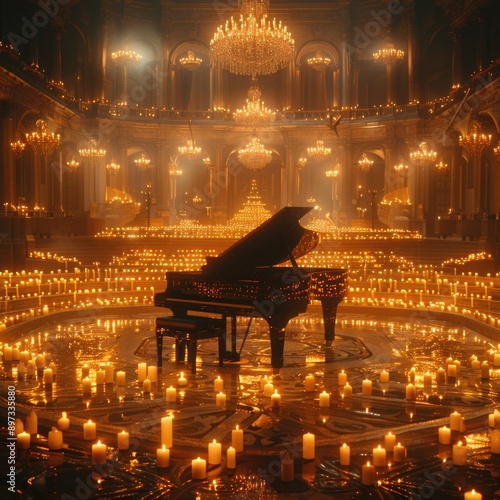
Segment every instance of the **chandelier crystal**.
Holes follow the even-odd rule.
[[[330,65],[331,59],[327,57],[322,55],[320,51],[317,51],[314,57],[312,57],[307,59],[307,64],[311,67],[317,70],[320,70]]]
[[[261,169],[271,162],[272,156],[272,151],[265,148],[258,138],[254,136],[246,146],[238,151],[238,160],[247,168],[255,170],[257,169]]]
[[[151,166],[151,161],[143,152],[140,157],[134,160],[134,162],[140,171],[144,171],[150,168]]]
[[[410,160],[415,164],[421,166],[429,166],[436,163],[437,157],[437,153],[431,149],[429,145],[426,141],[422,141],[419,146],[419,149],[410,153]]]
[[[26,145],[25,143],[20,140],[17,140],[17,141],[10,143],[10,147],[16,158],[20,158],[25,149]]]
[[[237,109],[233,116],[236,122],[241,125],[254,128],[256,127],[269,125],[275,118],[275,113],[266,107],[261,99],[261,92],[258,86],[255,78],[252,78],[252,83],[248,92],[248,97],[245,106],[241,109]]]
[[[359,165],[362,171],[369,171],[371,168],[374,162],[368,158],[368,156],[364,152],[363,154],[358,162]]]
[[[331,148],[325,147],[324,145],[324,141],[317,139],[315,146],[307,148],[307,156],[317,162],[320,162],[326,159],[331,153]]]
[[[403,59],[405,54],[403,50],[396,49],[391,43],[388,46],[379,50],[373,54],[373,58],[375,62],[378,62],[386,64],[391,64],[399,62]]]
[[[44,155],[49,153],[58,146],[60,145],[61,141],[60,135],[48,132],[47,122],[42,119],[36,120],[36,131],[26,134],[26,143],[38,153]]]
[[[473,119],[469,124],[468,133],[464,136],[459,136],[459,145],[463,147],[468,157],[479,156],[485,148],[491,145],[492,136],[481,133],[481,124],[477,119]]]
[[[138,63],[142,60],[142,55],[136,52],[131,50],[126,49],[124,50],[120,50],[112,53],[111,56],[112,60],[117,64],[121,64]]]
[[[232,73],[244,75],[262,75],[271,74],[286,66],[293,58],[295,54],[295,48],[294,41],[286,27],[276,20],[268,21],[267,16],[269,5],[269,0],[239,0],[240,17],[237,21],[233,17],[223,25],[219,26],[210,43],[210,53],[212,61]]]
[[[96,139],[90,139],[88,142],[87,148],[83,148],[79,150],[79,154],[83,157],[87,157],[91,159],[91,161],[98,158],[104,157],[106,153],[106,150],[98,147]]]
[[[179,154],[186,157],[190,160],[192,160],[198,158],[202,153],[202,148],[197,146],[195,146],[194,140],[187,140],[187,144],[184,146],[179,146],[178,149]]]
[[[188,50],[186,55],[180,58],[179,60],[179,64],[184,68],[191,70],[198,68],[201,64],[203,59],[196,57],[195,53],[191,50]]]

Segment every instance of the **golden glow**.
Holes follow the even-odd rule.
[[[419,149],[414,151],[410,152],[410,160],[415,164],[421,166],[428,166],[436,163],[437,157],[437,153],[431,149],[429,145],[426,141],[422,141],[419,146]]]
[[[272,156],[272,151],[265,148],[263,144],[262,145],[257,137],[252,137],[251,141],[242,149],[238,150],[238,160],[247,168],[255,170],[257,169],[261,169],[271,162]]]
[[[121,50],[111,53],[111,57],[114,63],[120,64],[139,63],[142,59],[142,55],[134,51],[125,49],[126,50]]]
[[[481,124],[477,119],[473,119],[469,124],[468,133],[464,136],[459,136],[459,145],[463,147],[468,157],[479,156],[485,148],[491,145],[492,136],[481,133]]]
[[[331,148],[325,147],[324,145],[324,141],[317,139],[315,146],[307,148],[307,156],[317,162],[320,162],[326,159],[331,153]]]
[[[317,51],[314,57],[308,58],[307,60],[307,64],[311,67],[315,69],[320,70],[326,67],[330,64],[331,60],[331,59],[326,56],[323,56],[320,51]]]
[[[179,59],[179,64],[183,67],[190,70],[198,68],[201,64],[203,59],[196,57],[195,53],[191,50],[188,50],[187,55],[184,56]]]
[[[261,99],[261,92],[258,86],[255,78],[252,79],[252,84],[248,92],[248,97],[245,106],[241,109],[237,109],[233,116],[236,122],[241,125],[249,127],[258,127],[267,125],[274,121],[276,114],[266,107]]]
[[[379,50],[373,54],[373,58],[375,62],[378,62],[386,64],[392,64],[401,61],[404,57],[405,54],[403,50],[395,49],[393,45],[391,44],[386,47]]]
[[[52,152],[55,148],[59,146],[61,142],[61,138],[59,134],[52,133],[48,132],[48,126],[46,121],[42,119],[36,120],[36,131],[26,134],[26,143],[38,153],[43,155]]]

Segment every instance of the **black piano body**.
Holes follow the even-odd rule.
[[[165,292],[155,294],[155,305],[171,309],[175,317],[186,317],[191,312],[201,312],[231,319],[232,356],[236,356],[236,320],[238,316],[264,318],[269,325],[271,348],[271,363],[274,368],[282,368],[284,361],[285,329],[290,319],[306,311],[311,301],[321,301],[326,343],[334,341],[337,307],[345,295],[347,287],[347,271],[343,269],[319,268],[300,268],[295,260],[306,254],[319,243],[319,233],[301,227],[299,220],[312,209],[308,207],[286,207],[216,257],[207,257],[207,263],[199,272],[168,272],[166,276],[167,286]],[[276,265],[291,260],[292,266]]]

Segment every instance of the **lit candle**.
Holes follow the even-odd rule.
[[[187,380],[184,376],[184,372],[181,372],[179,377],[177,381],[177,385],[180,387],[186,386],[187,384]]]
[[[31,437],[29,433],[24,431],[18,434],[17,435],[17,444],[20,449],[27,449],[30,447],[30,443]]]
[[[440,384],[444,384],[446,381],[446,373],[444,369],[445,368],[438,368],[437,372],[436,373],[436,383]]]
[[[226,405],[226,394],[225,394],[221,392],[217,394],[216,395],[216,406],[221,407],[225,407]]]
[[[415,379],[416,371],[414,367],[412,367],[409,372],[409,381],[412,383],[414,383]]]
[[[416,400],[416,387],[412,384],[411,383],[406,386],[406,399],[409,400]]]
[[[121,431],[123,432],[118,433],[117,436],[117,441],[118,449],[121,450],[128,450],[129,448],[129,433],[124,430]]]
[[[90,420],[88,422],[83,424],[83,436],[84,440],[92,440],[96,439],[96,424]]]
[[[361,477],[363,486],[364,485],[373,485],[375,482],[376,475],[374,466],[369,463],[371,462],[367,462],[367,464],[363,465],[362,468],[362,477]]]
[[[431,386],[432,384],[432,375],[428,372],[426,372],[423,377],[423,382],[424,386]]]
[[[385,448],[388,452],[392,452],[396,443],[396,436],[390,432],[384,436],[384,444]]]
[[[220,378],[220,376],[218,376],[217,379],[214,379],[214,392],[219,393],[223,392],[223,379]]]
[[[267,375],[260,379],[260,389],[263,391],[266,384],[268,383],[269,379]]]
[[[461,414],[456,411],[454,411],[454,412],[450,414],[450,429],[453,431],[460,431],[461,428],[462,418]]]
[[[25,426],[24,427],[25,432],[29,433],[30,434],[37,434],[38,432],[38,418],[34,410],[30,410],[32,411],[26,416]]]
[[[407,454],[405,446],[401,445],[401,443],[398,443],[398,444],[394,446],[393,452],[393,456],[394,462],[404,462],[406,458],[406,454]]]
[[[143,362],[139,363],[138,364],[138,369],[137,371],[138,375],[138,382],[141,383],[147,378],[147,363]]]
[[[107,449],[106,445],[99,440],[96,444],[92,445],[92,462],[96,464],[106,463],[106,455]]]
[[[389,372],[388,372],[384,369],[380,374],[380,382],[383,383],[388,383],[389,381]]]
[[[385,448],[382,448],[379,444],[378,447],[373,449],[372,451],[373,459],[373,465],[377,467],[382,467],[386,466],[387,462],[386,461],[386,452]]]
[[[467,461],[467,450],[466,446],[463,445],[461,441],[459,441],[459,442],[453,445],[452,454],[452,461],[454,465],[462,466],[466,465]]]
[[[448,378],[452,379],[456,378],[457,374],[457,366],[454,364],[449,364],[447,367],[447,374]]]
[[[494,454],[500,454],[500,429],[495,429],[490,432],[490,452]]]
[[[175,387],[171,386],[170,387],[166,389],[166,401],[169,402],[176,402],[177,396],[177,392]]]
[[[329,407],[330,405],[330,394],[325,391],[323,391],[319,396],[319,406],[322,407]]]
[[[482,494],[481,494],[477,492],[473,489],[473,490],[464,493],[464,500],[482,500]]]
[[[105,371],[101,369],[100,369],[96,371],[96,385],[103,385],[105,382]]]
[[[309,433],[303,434],[303,458],[306,459],[314,459],[315,457],[315,435],[311,433],[307,432]]]
[[[365,396],[371,396],[372,394],[372,381],[368,379],[366,379],[362,381],[362,395]]]
[[[60,419],[59,419],[57,423],[57,427],[61,430],[66,430],[68,429],[70,425],[70,421],[67,417],[67,413],[66,412],[62,412],[62,415]]]
[[[438,429],[438,440],[439,444],[449,445],[451,442],[451,432],[450,428],[444,426]]]
[[[48,448],[51,450],[58,450],[62,449],[63,445],[63,433],[56,428],[53,428],[48,434]]]
[[[23,432],[24,432],[24,425],[21,419],[20,418],[16,418],[15,423],[15,434],[17,435]]]
[[[202,459],[199,456],[196,460],[192,460],[192,478],[195,479],[205,479],[206,477],[206,460]]]
[[[169,415],[161,418],[161,444],[166,446],[168,448],[172,448],[173,444],[173,416]]]
[[[340,465],[345,466],[349,466],[350,464],[350,446],[349,446],[345,443],[339,448],[340,454]]]
[[[12,362],[12,347],[7,345],[6,344],[3,348],[3,361],[8,363]]]
[[[213,442],[208,444],[208,464],[216,465],[221,463],[221,443],[218,443],[214,438]]]
[[[272,396],[272,395],[274,391],[274,386],[271,382],[267,382],[264,387],[263,392],[264,396],[268,397]]]
[[[53,373],[52,369],[48,368],[47,367],[44,371],[44,384],[49,385],[51,385],[53,382]]]
[[[352,386],[347,382],[346,382],[343,388],[343,393],[344,397],[351,397],[352,395]]]
[[[143,393],[148,394],[151,392],[151,381],[147,377],[143,382]]]
[[[239,452],[243,451],[244,436],[242,428],[241,430],[237,424],[236,427],[232,432],[232,447],[236,450],[234,451]]]
[[[294,461],[292,457],[291,457],[287,452],[283,458],[282,457],[281,464],[281,480],[285,482],[290,482],[294,480]]]
[[[490,369],[488,361],[483,361],[481,364],[481,378],[484,380],[488,380],[490,376]]]
[[[86,364],[85,363],[82,367],[82,379],[89,376],[90,372],[90,369],[88,365]]]
[[[158,373],[157,366],[153,365],[151,365],[147,367],[147,379],[149,379],[151,383],[156,383],[158,380]]]
[[[310,374],[305,377],[304,387],[305,385],[305,391],[308,392],[314,392],[315,390],[315,378],[313,374]]]
[[[475,359],[471,361],[471,369],[475,371],[479,371],[481,368],[481,362],[477,359]]]
[[[341,387],[342,386],[346,385],[347,379],[347,375],[343,369],[338,375],[338,383]]]
[[[170,450],[164,445],[163,444],[162,448],[158,448],[156,454],[156,463],[158,468],[165,468],[169,467],[170,463]]]
[[[87,377],[82,380],[82,391],[84,395],[88,395],[91,394],[92,384],[91,379],[88,377]]]
[[[105,374],[105,383],[108,384],[112,384],[114,380],[114,369],[112,364],[107,363],[104,368]]]
[[[226,463],[226,467],[230,469],[232,469],[236,468],[236,451],[231,445],[227,450]]]
[[[271,395],[271,406],[274,407],[279,407],[281,403],[281,396],[276,389],[274,393],[274,394]]]
[[[119,386],[125,386],[126,384],[126,373],[123,371],[118,371],[116,375],[116,385]]]

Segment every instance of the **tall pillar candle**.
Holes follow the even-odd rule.
[[[99,440],[96,444],[92,445],[92,462],[96,464],[101,464],[106,462],[106,458],[107,448],[105,444],[100,442]]]
[[[339,448],[340,460],[340,465],[345,466],[349,466],[350,464],[350,446],[349,446],[345,443]]]
[[[239,452],[243,451],[244,436],[242,428],[241,430],[237,424],[236,427],[232,432],[232,447],[236,450],[234,451]]]
[[[123,430],[119,433],[117,435],[117,445],[119,450],[128,450],[129,448],[129,434],[127,431]]]
[[[411,383],[406,386],[406,399],[408,400],[412,400],[412,401],[416,400],[416,387]]]
[[[61,430],[66,430],[68,429],[70,425],[70,421],[67,416],[67,414],[66,412],[62,412],[61,418],[58,420],[57,425],[58,429]]]
[[[56,428],[53,428],[48,434],[48,438],[47,442],[48,444],[48,448],[51,450],[59,450],[63,448],[63,433]]]
[[[461,428],[462,418],[461,414],[456,411],[454,411],[454,412],[450,414],[450,429],[453,431],[460,431]]]
[[[137,374],[138,372],[138,382],[141,383],[147,378],[147,363],[143,362],[139,363],[138,364],[138,369]]]
[[[438,429],[438,440],[439,444],[448,445],[451,443],[451,432],[450,428],[444,426]]]
[[[25,432],[26,432],[30,434],[37,434],[38,432],[38,418],[34,410],[31,410],[31,411],[26,417],[24,428]]]
[[[331,406],[330,405],[330,394],[325,391],[323,391],[319,396],[319,406],[323,408]]]
[[[347,380],[347,375],[343,369],[338,375],[338,383],[340,386],[344,386],[346,384]]]
[[[156,365],[151,365],[147,367],[147,377],[150,381],[152,383],[156,383],[158,380],[158,370]]]
[[[304,386],[306,392],[314,392],[315,390],[315,378],[313,374],[310,374],[305,377]]]
[[[92,440],[96,439],[96,424],[90,420],[88,420],[88,422],[83,424],[83,436],[84,440]]]
[[[362,395],[365,396],[371,396],[372,394],[372,381],[368,379],[366,379],[362,381]]]
[[[227,449],[226,458],[226,466],[228,469],[232,469],[236,468],[236,450],[231,446]]]
[[[17,435],[17,445],[20,449],[24,449],[25,450],[30,448],[31,435],[24,431],[18,434]]]
[[[221,463],[221,443],[218,443],[214,438],[213,442],[208,444],[208,464],[216,465]]]
[[[364,466],[363,464],[362,469],[361,479],[363,485],[373,485],[375,484],[376,476],[375,469],[373,465],[368,462]]]
[[[280,474],[281,481],[286,482],[290,482],[294,480],[294,461],[292,457],[287,453],[281,460],[280,468],[281,476]]]
[[[170,387],[166,389],[166,401],[169,402],[176,402],[177,396],[177,392],[175,387],[171,386]]]
[[[311,433],[305,433],[307,434],[303,434],[303,458],[306,459],[314,459],[315,457],[315,435]]]
[[[385,448],[388,452],[392,452],[396,443],[396,437],[391,431],[384,436],[384,446]]]
[[[387,465],[386,456],[386,450],[380,445],[378,445],[378,447],[373,449],[372,451],[373,461],[373,465],[377,467],[384,467]]]
[[[126,384],[126,375],[125,371],[118,371],[116,374],[116,385],[119,386],[125,386]]]
[[[406,458],[406,450],[405,446],[401,445],[401,443],[398,443],[398,444],[394,446],[393,453],[393,458],[394,462],[404,462]]]
[[[114,369],[113,365],[109,364],[106,364],[104,368],[105,374],[105,383],[108,384],[112,384],[114,381]]]
[[[205,479],[206,477],[206,460],[202,459],[199,456],[196,460],[192,460],[192,478],[195,479]]]
[[[462,466],[466,465],[467,461],[467,447],[463,445],[461,441],[453,445],[452,452],[452,460],[453,464],[458,466]]]
[[[173,444],[173,416],[169,415],[161,418],[161,444],[166,446],[168,448],[172,448]]]
[[[163,444],[162,448],[158,448],[156,454],[156,463],[158,468],[165,468],[169,467],[170,463],[170,450],[164,445]]]
[[[218,376],[217,379],[214,379],[214,391],[215,393],[219,393],[223,392],[223,385],[224,383],[220,376]]]

